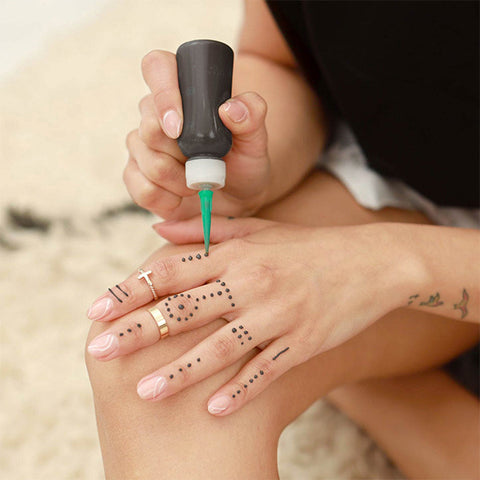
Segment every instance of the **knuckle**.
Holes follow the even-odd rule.
[[[184,294],[182,293],[172,299],[171,306],[175,309],[171,315],[183,318],[187,321],[193,317],[194,305],[194,301],[190,294]]]
[[[229,337],[223,335],[216,338],[212,341],[211,349],[216,358],[221,359],[225,359],[230,357],[234,351],[235,347],[233,340]]]
[[[161,181],[167,183],[171,183],[178,182],[179,180],[177,172],[173,165],[166,156],[161,154],[158,158],[157,163],[156,169],[158,177]]]
[[[271,359],[264,358],[257,360],[255,363],[255,368],[257,373],[262,377],[260,378],[268,379],[272,379],[274,375],[274,367],[273,362]]]
[[[178,268],[176,262],[171,257],[167,257],[154,261],[151,268],[152,268],[153,273],[161,279],[165,280],[169,280],[170,282],[176,278]]]
[[[127,134],[126,139],[126,141],[125,139],[127,149],[130,151],[132,150],[133,146],[135,140],[138,135],[138,130],[136,129],[131,131]]]
[[[146,208],[152,207],[155,203],[157,194],[157,189],[154,185],[149,183],[150,182],[145,182],[143,186],[138,190],[132,194],[134,201],[139,205]]]
[[[141,67],[143,72],[147,71],[153,67],[158,60],[162,58],[162,52],[163,51],[155,49],[157,50],[152,50],[149,52],[142,58],[141,63]]]
[[[266,292],[271,290],[273,284],[274,278],[274,273],[273,269],[269,266],[265,264],[257,264],[249,271],[250,281],[262,292]]]
[[[151,146],[157,143],[160,131],[160,127],[157,119],[150,115],[144,115],[141,120],[138,132],[139,138],[147,145]]]

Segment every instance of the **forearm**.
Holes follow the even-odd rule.
[[[249,91],[256,91],[266,100],[268,107],[266,122],[268,134],[268,145],[272,171],[272,176],[266,202],[267,204],[281,197],[293,189],[312,168],[325,144],[327,136],[327,123],[318,98],[302,76],[297,70],[260,56],[240,50],[235,60],[233,94]]]
[[[474,322],[479,322],[480,268],[479,259],[480,233],[474,230],[424,225],[389,224],[388,228],[393,242],[391,252],[392,258],[414,267],[413,282],[405,301],[405,307],[426,311],[459,320]],[[409,276],[411,271],[408,266],[405,272]],[[403,252],[400,257],[395,258],[398,252]]]

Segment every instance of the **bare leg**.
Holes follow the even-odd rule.
[[[407,374],[427,369],[446,361],[472,345],[479,337],[475,326],[436,317],[420,312],[397,310],[346,343],[291,370],[238,413],[226,418],[213,418],[207,413],[206,404],[209,395],[236,372],[249,358],[244,359],[221,373],[175,396],[154,404],[141,401],[135,391],[136,382],[144,375],[177,357],[222,324],[220,320],[198,330],[165,340],[125,358],[102,364],[87,356],[87,364],[94,393],[99,432],[106,472],[108,480],[119,479],[189,478],[202,479],[231,478],[272,479],[277,477],[276,464],[277,440],[283,428],[317,399],[340,385],[370,378]],[[358,206],[342,185],[327,174],[315,173],[294,194],[264,211],[262,216],[288,222],[322,226],[386,221],[427,222],[420,214],[393,209],[371,212]],[[89,334],[89,339],[106,329],[105,325],[94,323]]]
[[[480,440],[479,419],[479,403],[477,399],[454,381],[444,371],[436,370],[399,378],[391,379],[372,380],[339,388],[329,395],[329,399],[357,423],[366,429],[385,450],[408,477],[430,479],[480,479],[479,450]]]

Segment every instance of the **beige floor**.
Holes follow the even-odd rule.
[[[104,211],[126,204],[128,198],[121,181],[121,171],[126,158],[124,136],[138,122],[137,103],[145,91],[139,67],[141,57],[152,48],[174,49],[185,40],[208,37],[234,44],[242,12],[238,0],[151,0],[114,2],[92,21],[60,37],[52,38],[47,48],[35,59],[17,71],[0,89],[0,289],[1,299],[0,362],[1,394],[0,423],[0,478],[11,480],[47,480],[67,479],[94,480],[103,478],[90,391],[83,362],[83,342],[88,326],[84,313],[90,300],[108,285],[129,273],[151,251],[162,243],[149,228],[153,218],[146,215],[125,212],[109,216]],[[338,412],[320,400],[284,432],[281,442],[279,461],[282,480],[387,478],[402,478],[371,440]],[[34,214],[33,229],[20,228],[26,210]],[[38,216],[47,222],[43,228]]]

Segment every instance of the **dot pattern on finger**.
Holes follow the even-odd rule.
[[[119,337],[124,337],[125,335],[126,334],[122,331],[118,333]],[[136,325],[137,329],[141,329],[142,327],[141,323],[137,323]],[[127,333],[131,333],[133,332],[132,328],[127,328]]]
[[[163,302],[168,318],[176,318],[176,322],[188,321],[195,317],[195,313],[200,313],[200,308],[203,301],[218,297],[227,297],[231,301],[233,297],[230,290],[227,286],[226,282],[218,278],[215,282],[215,286],[214,291],[207,294],[204,294],[200,297],[192,297],[192,295],[188,293],[175,294],[169,297]],[[188,305],[180,300],[184,298],[190,299]],[[235,307],[234,303],[230,301],[230,307]],[[193,300],[200,305],[192,305]],[[193,311],[188,311],[191,307]],[[176,314],[174,309],[178,310]],[[181,303],[177,303],[179,299]]]
[[[176,376],[172,373],[171,372],[168,376],[169,379],[174,379],[175,377]],[[186,365],[187,368],[191,368],[193,366],[192,362],[188,362]],[[178,370],[179,372],[183,372],[184,368],[183,367],[179,367]],[[198,358],[195,360],[199,363],[201,360],[202,359]]]
[[[259,370],[258,373],[259,374],[255,373],[252,378],[249,378],[248,381],[249,384],[253,384],[255,381],[265,374],[264,370]],[[287,347],[277,353],[272,359],[274,361],[278,359],[278,357],[286,352],[291,348]],[[242,392],[238,390],[236,391],[237,392],[232,394],[232,398],[235,398]],[[244,383],[243,385],[244,389],[248,389],[248,384]],[[242,328],[244,327],[238,327],[240,328],[238,329]]]

